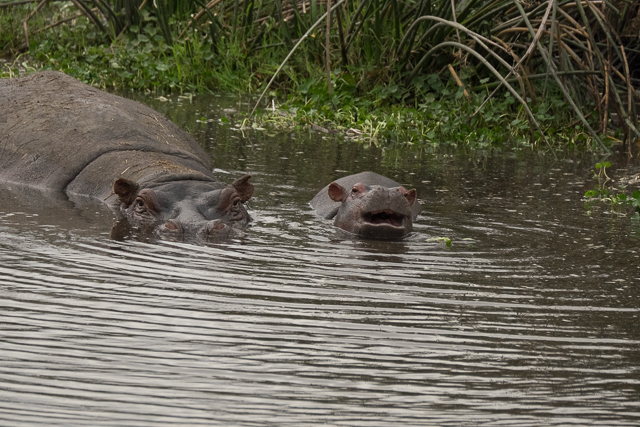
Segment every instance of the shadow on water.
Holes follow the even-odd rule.
[[[581,195],[593,186],[590,170],[599,158],[587,153],[555,158],[525,150],[393,151],[303,131],[270,135],[265,131],[239,131],[236,99],[200,96],[190,102],[146,100],[196,137],[213,157],[218,178],[227,182],[249,172],[257,189],[248,207],[255,221],[243,237],[211,245],[110,240],[113,214],[98,207],[79,206],[55,194],[40,194],[26,188],[0,191],[0,425],[342,425],[365,426],[412,425],[637,425],[640,420],[639,238],[638,220],[612,213],[608,206],[586,208]],[[423,210],[410,237],[401,241],[370,241],[351,238],[315,216],[308,203],[317,191],[336,177],[370,169],[417,189]],[[613,156],[610,176],[639,173],[637,157]],[[452,245],[448,247],[436,237],[450,237]]]

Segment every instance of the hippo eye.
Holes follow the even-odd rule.
[[[358,191],[358,188],[354,187],[353,189],[352,187],[352,193],[358,193],[359,189]]]
[[[144,206],[144,201],[142,199],[138,198],[135,203],[136,203],[136,207],[141,208],[145,207]]]

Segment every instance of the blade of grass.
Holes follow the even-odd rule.
[[[79,9],[87,16],[89,20],[93,22],[103,33],[108,34],[107,30],[105,28],[97,17],[92,11],[92,10],[85,5],[82,0],[71,0],[74,4]]]
[[[287,45],[287,48],[290,49],[294,46],[290,35],[288,27],[285,21],[282,6],[282,0],[274,0],[275,4],[278,11],[278,15],[280,27],[280,31]]]
[[[115,37],[124,28],[124,24],[122,23],[120,19],[109,5],[109,4],[104,1],[100,0],[91,0],[97,8],[98,7],[103,15],[111,24],[113,28],[114,32]]]
[[[598,75],[602,73],[600,71],[590,70],[574,70],[576,71],[557,72],[558,76],[562,77],[565,76],[575,76],[594,75]],[[472,87],[469,89],[473,92],[483,89],[490,89],[495,87],[501,84],[501,82],[491,82]],[[546,73],[532,74],[527,75],[527,79],[532,80],[539,80],[544,79],[550,74]],[[506,79],[508,83],[515,83],[518,81],[516,77],[509,78],[511,79]]]
[[[327,85],[329,97],[331,100],[332,94],[331,74],[330,51],[330,36],[331,14],[331,0],[327,0],[327,8],[328,10],[326,20],[326,40],[325,44],[326,54],[326,65],[327,81]]]
[[[47,2],[49,0],[42,0],[37,6],[27,17],[24,21],[24,22],[28,22]]]
[[[342,62],[344,65],[348,65],[348,60],[344,34],[343,30],[343,26],[341,8],[336,9],[336,14],[338,30],[339,36]]]
[[[302,43],[313,31],[317,26],[319,26],[328,14],[339,6],[347,0],[339,0],[331,9],[320,17],[309,29],[298,41],[285,58],[276,71],[270,80],[257,101],[248,118],[250,118],[254,113],[257,107],[267,91],[275,79],[286,63],[296,50]]]
[[[399,9],[397,0],[391,0],[392,10],[393,10],[394,24],[394,30],[395,38],[396,40],[400,39],[401,26],[399,12],[398,8]]]
[[[549,42],[549,48],[548,53],[549,57],[552,57],[553,52],[554,38],[558,29],[556,24],[557,14],[557,2],[553,2],[552,16],[550,33]],[[547,88],[548,78],[548,73],[543,86],[543,96],[545,96]],[[559,33],[558,36],[559,39]]]
[[[555,0],[551,0],[542,19],[542,21],[532,41],[527,50],[521,59],[512,67],[507,75],[503,81],[505,81],[512,74],[517,74],[517,69],[521,68],[521,64],[528,58],[541,36],[543,32],[546,27],[546,22]],[[499,86],[494,90],[492,94],[488,96],[482,104],[470,117],[474,117],[482,108],[493,96],[496,92],[500,89],[501,85],[497,85]],[[525,96],[524,86],[522,80],[518,77],[519,82],[524,96]]]
[[[53,28],[66,22],[68,22],[78,18],[79,17],[84,16],[84,12],[80,11],[75,14],[71,16],[61,20],[55,22],[45,27],[37,29],[31,33],[35,34]]]
[[[202,10],[206,11],[207,14],[212,23],[210,26],[211,39],[214,51],[216,54],[218,50],[216,33],[215,24],[217,22],[217,18],[215,16],[205,4],[200,0],[193,0],[197,5],[203,8]]]
[[[346,49],[348,50],[353,41],[355,37],[361,30],[370,13],[373,6],[373,0],[363,0],[354,14],[351,18],[351,24],[347,33],[347,44]],[[366,9],[361,19],[357,19],[362,12],[362,11],[366,6]]]
[[[235,39],[236,35],[237,23],[238,16],[239,0],[234,0],[233,12],[232,25],[232,30],[231,34],[234,39]]]
[[[473,56],[485,65],[501,82],[521,104],[542,138],[550,148],[550,145],[546,137],[525,101],[520,96],[517,92],[491,64],[487,61],[477,52],[471,47],[455,42],[444,42],[434,47],[425,54],[425,57],[432,55],[437,50],[446,47],[455,47],[464,50]]]
[[[539,41],[537,41],[536,45],[543,59],[546,63],[553,76],[564,95],[566,100],[567,100],[584,125],[588,130],[594,139],[598,142],[600,146],[606,153],[610,153],[610,151],[604,144],[597,134],[590,125],[579,108],[571,97],[558,75],[550,59],[546,56],[547,52],[543,48]],[[524,10],[518,0],[514,0],[514,2],[521,14],[525,23],[529,29],[531,35],[535,40],[535,33]]]
[[[451,0],[451,5],[453,20],[457,25],[458,22],[456,17],[455,4],[455,0]],[[456,31],[457,39],[459,43],[462,43],[459,30],[457,27],[455,30]]]
[[[168,22],[169,20],[169,12],[167,8],[167,0],[154,0],[154,4],[158,12],[157,16],[160,27],[164,38],[166,43],[170,46],[173,44],[172,37]]]
[[[188,29],[190,27],[206,13],[205,10],[209,10],[211,9],[223,1],[224,0],[211,0],[206,6],[206,7],[200,10],[192,19],[188,21],[187,25],[179,35],[177,40],[183,39],[182,38]],[[164,0],[155,0],[158,1],[166,1]]]
[[[434,16],[424,16],[415,20],[412,26],[417,25],[423,20],[435,21],[442,24],[457,28],[463,31],[474,40],[504,66],[509,69],[512,67],[503,59],[485,44],[485,42],[497,48],[506,52],[503,47],[492,41],[480,35],[457,23]],[[419,72],[429,55],[424,55],[422,58],[414,68],[407,81],[412,81],[416,74]],[[399,50],[402,46],[406,39],[404,37],[399,46]],[[408,35],[409,30],[407,32]]]

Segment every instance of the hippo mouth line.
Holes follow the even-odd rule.
[[[380,210],[367,213],[363,215],[363,220],[367,223],[375,225],[390,225],[394,227],[403,227],[405,217],[406,216],[390,210]]]

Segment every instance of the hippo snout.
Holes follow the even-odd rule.
[[[194,236],[199,240],[212,240],[228,237],[232,232],[232,227],[219,219],[197,223],[190,223],[184,224],[175,219],[170,219],[155,228],[155,235],[165,240],[171,240],[178,241],[187,238],[193,238]]]
[[[168,240],[178,241],[183,239],[184,235],[184,228],[180,222],[173,219],[171,219],[157,226],[154,231],[157,236],[163,239]]]
[[[232,234],[232,227],[226,224],[220,219],[216,219],[206,223],[198,230],[197,234],[197,238],[203,240],[214,240],[227,237]]]

